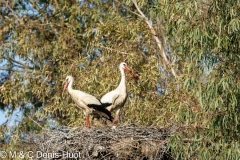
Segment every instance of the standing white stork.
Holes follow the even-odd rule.
[[[86,93],[79,90],[75,90],[72,88],[73,82],[74,80],[72,76],[67,76],[66,78],[66,82],[64,86],[63,93],[67,87],[69,93],[71,96],[73,100],[78,106],[79,108],[83,109],[84,114],[86,117],[86,126],[89,127],[90,127],[89,116],[87,115],[92,114],[96,114],[107,119],[111,121],[113,120],[113,116],[112,118],[110,111],[107,110],[101,103],[97,98],[91,95]]]
[[[124,70],[129,71],[136,79],[137,75],[133,72],[134,71],[130,69],[125,62],[121,62],[123,63],[120,63],[119,67],[121,75],[121,79],[120,83],[116,89],[104,95],[101,99],[101,103],[106,106],[107,110],[111,111],[116,110],[116,114],[113,123],[116,124],[119,118],[119,114],[120,110],[124,105],[127,99],[127,92],[125,76]]]

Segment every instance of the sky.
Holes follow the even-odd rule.
[[[16,122],[17,123],[20,122],[22,119],[23,111],[22,111],[17,108],[17,109],[14,110],[13,114],[8,117],[7,127],[8,126],[14,126]],[[5,113],[2,111],[0,111],[0,125],[2,125],[5,121],[6,123],[7,118],[6,120]]]
[[[4,111],[0,111],[0,125],[1,125],[6,121],[5,116],[5,115]],[[0,67],[4,67],[7,63],[6,59],[5,61],[4,59],[2,62],[1,60]],[[0,82],[2,78],[2,74],[6,72],[4,70],[0,70]]]
[[[4,112],[2,111],[0,111],[0,125],[1,125],[6,121]]]

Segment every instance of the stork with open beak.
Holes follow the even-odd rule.
[[[74,80],[72,76],[67,76],[62,95],[67,87],[69,93],[71,96],[73,100],[77,105],[77,106],[83,110],[84,114],[86,117],[86,126],[89,127],[90,127],[89,116],[89,114],[100,115],[98,116],[103,117],[111,121],[112,123],[113,118],[111,115],[110,111],[107,110],[101,103],[97,98],[91,95],[86,93],[79,90],[75,90],[72,88],[73,82]]]
[[[121,79],[120,83],[116,89],[106,94],[102,97],[100,101],[104,106],[108,106],[107,109],[108,110],[111,112],[115,110],[116,110],[116,114],[113,123],[116,124],[119,118],[119,114],[120,110],[124,105],[127,99],[127,92],[125,76],[124,70],[125,70],[131,73],[134,78],[137,78],[137,76],[132,69],[129,68],[125,62],[121,62],[123,63],[120,63],[119,67],[121,75]]]

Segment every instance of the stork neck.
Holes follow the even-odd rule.
[[[68,85],[68,89],[67,87],[69,93],[73,90],[72,85],[73,85],[73,81],[70,81]]]
[[[119,86],[120,88],[126,90],[126,87],[125,82],[126,84],[125,79],[125,73],[123,69],[121,68],[120,67],[121,76],[121,80]]]

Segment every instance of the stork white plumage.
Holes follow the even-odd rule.
[[[120,110],[124,105],[127,99],[127,92],[126,83],[125,74],[124,70],[129,71],[132,75],[136,77],[136,74],[129,68],[125,62],[121,62],[123,63],[120,63],[119,67],[121,75],[121,80],[117,88],[114,90],[110,92],[109,92],[102,97],[101,100],[100,100],[103,105],[108,106],[107,109],[108,110],[111,112],[115,110],[116,110],[116,114],[113,123],[116,124],[119,118],[119,114]]]
[[[73,100],[77,105],[77,106],[83,110],[84,114],[86,117],[86,126],[89,127],[90,127],[89,116],[89,114],[96,114],[107,119],[111,121],[113,120],[113,116],[112,118],[110,111],[107,110],[101,103],[97,98],[91,95],[86,93],[79,90],[75,90],[72,88],[73,82],[74,80],[72,76],[67,76],[66,78],[66,82],[64,86],[63,93],[67,87],[69,93],[71,96]]]

